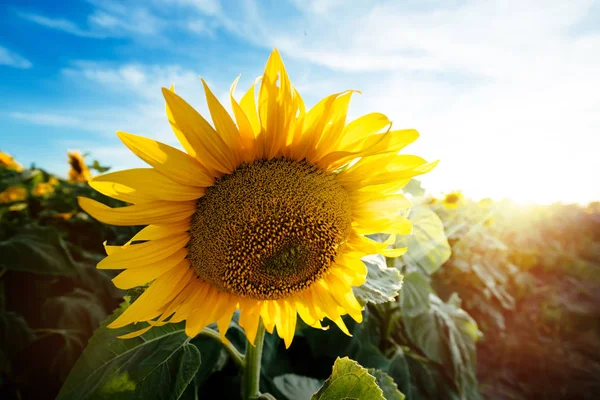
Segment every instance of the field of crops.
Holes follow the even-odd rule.
[[[508,201],[472,201],[457,193],[438,199],[430,197],[414,179],[404,190],[411,194],[413,205],[408,216],[414,225],[414,235],[398,236],[392,246],[409,250],[398,258],[365,257],[369,280],[354,293],[364,306],[362,324],[343,317],[352,336],[347,336],[332,323],[328,330],[312,329],[298,322],[294,341],[288,350],[277,334],[266,334],[259,388],[276,399],[338,399],[359,382],[361,393],[346,398],[378,399],[382,389],[384,399],[600,399],[600,205],[519,206]],[[68,181],[36,168],[22,168],[5,154],[0,165],[0,399],[56,398],[63,399],[105,398],[116,399],[150,398],[189,399],[215,398],[210,394],[218,392],[223,399],[240,399],[240,357],[247,342],[235,314],[227,335],[231,345],[225,346],[208,331],[191,339],[185,335],[183,322],[158,326],[139,337],[123,340],[116,337],[140,329],[133,324],[116,330],[105,327],[144,292],[144,286],[123,292],[111,283],[118,271],[94,268],[105,255],[103,244],[124,245],[139,229],[105,225],[88,216],[77,204],[77,196],[85,196],[115,207],[124,204],[99,194],[87,185],[87,168],[73,157]],[[95,161],[89,168],[95,175],[107,169]]]

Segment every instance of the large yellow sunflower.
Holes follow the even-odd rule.
[[[321,321],[326,317],[348,333],[341,316],[347,314],[360,323],[362,308],[353,295],[352,287],[364,284],[368,272],[360,257],[376,253],[394,257],[401,252],[365,237],[371,233],[408,234],[412,224],[401,215],[410,204],[399,191],[411,177],[430,171],[435,165],[413,155],[399,155],[398,151],[419,137],[416,130],[391,130],[391,122],[383,114],[371,113],[346,124],[347,109],[353,90],[329,95],[307,112],[302,98],[291,84],[278,51],[272,51],[258,89],[257,103],[254,83],[238,103],[233,95],[237,80],[232,84],[230,96],[235,122],[203,81],[213,126],[171,89],[163,89],[169,122],[186,153],[153,140],[123,132],[116,133],[126,146],[153,168],[125,170],[93,178],[89,184],[103,194],[133,204],[114,209],[87,198],[79,198],[80,206],[100,221],[115,225],[148,225],[123,246],[107,246],[108,257],[97,265],[102,269],[126,269],[113,280],[117,287],[126,289],[152,282],[142,295],[109,326],[115,328],[144,321],[145,328],[123,337],[134,337],[157,325],[186,321],[186,332],[191,338],[215,321],[223,338],[235,309],[240,309],[240,324],[253,344],[261,317],[268,333],[275,329],[288,347],[293,339],[298,314],[311,327],[322,328]]]

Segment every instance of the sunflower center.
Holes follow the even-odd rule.
[[[459,198],[456,194],[450,194],[446,196],[446,203],[448,203],[453,204],[458,202]]]
[[[207,189],[205,196],[198,200],[196,213],[192,217],[189,250],[190,262],[198,277],[212,284],[217,289],[246,298],[265,300],[274,300],[306,288],[323,275],[335,259],[339,246],[345,242],[351,230],[351,217],[350,202],[347,192],[337,181],[334,174],[326,172],[304,161],[295,161],[283,158],[268,160],[258,160],[248,164],[242,164],[231,174],[218,179],[213,186]]]

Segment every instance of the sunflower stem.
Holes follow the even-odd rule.
[[[249,342],[247,342],[245,356],[245,366],[242,379],[242,398],[245,400],[254,400],[259,398],[260,394],[259,389],[262,353],[265,333],[265,329],[261,319],[260,318],[254,346]]]

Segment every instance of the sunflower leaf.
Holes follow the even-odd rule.
[[[0,266],[9,270],[28,272],[46,275],[69,276],[75,275],[77,271],[75,264],[64,242],[57,231],[51,228],[41,227],[37,226],[22,230],[18,233],[6,240],[0,241]]]
[[[405,271],[421,270],[430,275],[439,269],[450,257],[451,253],[451,249],[444,231],[443,223],[436,213],[426,206],[421,205],[413,207],[408,218],[413,224],[413,234],[399,237],[395,243],[395,247],[400,248],[408,248],[407,252],[399,258],[405,267]]]
[[[404,193],[409,193],[414,196],[423,196],[425,193],[425,191],[421,185],[421,181],[415,179],[411,179],[408,183],[403,189]]]
[[[460,393],[471,399],[479,398],[475,373],[476,341],[481,336],[476,323],[465,311],[460,308],[460,301],[455,294],[445,304],[439,297],[432,293],[430,297],[430,310],[414,317],[403,316],[405,328],[410,340],[431,360],[444,367],[445,372],[452,377]]]
[[[106,326],[121,314],[129,303],[125,302],[123,306],[97,330],[80,358],[76,363],[58,395],[58,399],[77,399],[84,398],[107,399],[129,399],[146,398],[179,399],[200,368],[200,351],[186,336],[183,324],[170,324],[160,327],[156,327],[138,337],[130,339],[119,339],[118,336],[137,330],[141,327],[131,325],[118,329],[110,329]]]
[[[384,257],[380,255],[364,256],[362,260],[366,265],[368,270],[367,281],[359,287],[353,288],[354,294],[362,304],[371,303],[376,304],[389,302],[398,296],[399,291],[402,286],[403,278],[397,269],[387,267],[386,262]]]
[[[400,293],[400,304],[403,314],[409,317],[414,317],[429,310],[429,295],[432,291],[428,278],[420,272],[415,271],[407,274],[404,277],[403,287]]]
[[[376,369],[369,369],[368,372],[376,378],[378,386],[382,389],[384,398],[387,400],[404,400],[405,396],[399,390],[397,385],[394,381],[392,377],[383,371]]]
[[[369,373],[366,369],[347,357],[342,358],[337,358],[334,364],[332,373],[321,388],[311,399],[312,400],[360,399],[381,400],[385,400],[382,389],[378,385],[375,377]]]
[[[12,312],[0,312],[0,371],[7,372],[10,368],[10,362],[23,350],[35,340],[35,335],[24,318],[19,314]]]

